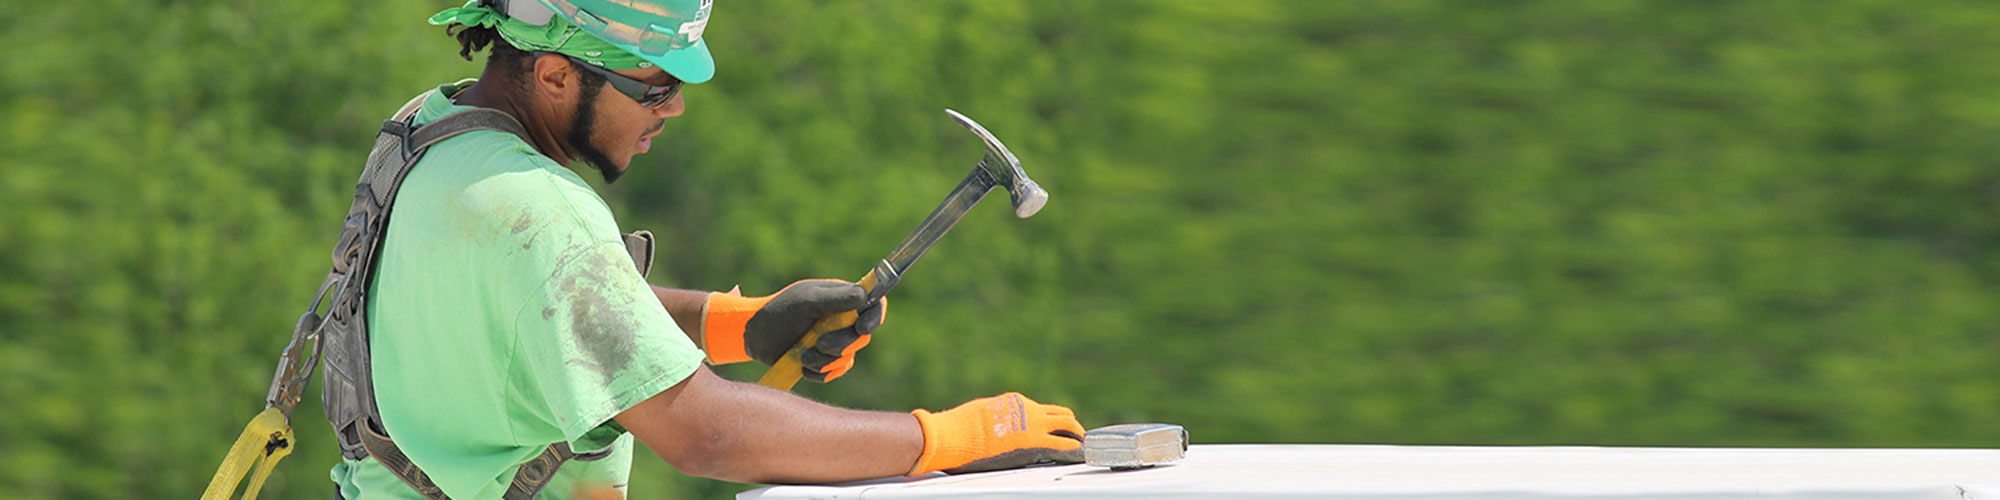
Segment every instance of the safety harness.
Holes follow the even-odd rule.
[[[388,225],[390,210],[402,181],[431,145],[460,134],[480,130],[504,131],[531,142],[523,126],[504,112],[482,108],[457,112],[420,126],[414,124],[415,111],[431,93],[417,96],[382,126],[356,188],[355,197],[332,255],[333,264],[307,312],[296,323],[291,342],[284,351],[267,400],[267,409],[249,424],[210,484],[203,500],[225,500],[253,462],[262,459],[244,496],[253,499],[276,461],[291,451],[290,413],[302,396],[315,364],[325,365],[322,395],[326,417],[333,426],[344,458],[357,461],[371,456],[426,499],[438,500],[448,498],[397,446],[384,427],[375,398],[367,321],[367,294]],[[520,466],[503,497],[510,500],[533,499],[564,463],[570,460],[597,460],[609,455],[611,447],[579,454],[560,441]],[[653,255],[653,234],[643,230],[622,236],[626,248],[642,276],[648,273]],[[330,298],[324,319],[318,312],[321,302]],[[305,344],[314,339],[311,357],[307,356]]]

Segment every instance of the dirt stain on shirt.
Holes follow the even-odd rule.
[[[634,295],[617,288],[629,282],[632,277],[623,274],[637,274],[629,260],[616,258],[619,254],[601,251],[587,251],[576,264],[577,269],[558,282],[558,294],[564,299],[556,305],[568,304],[571,337],[563,341],[570,343],[576,355],[566,363],[586,369],[598,375],[602,384],[609,387],[620,373],[631,370],[636,344],[634,336],[641,328],[632,309],[640,305],[629,303]],[[543,311],[545,317],[553,317],[558,311],[550,308]]]

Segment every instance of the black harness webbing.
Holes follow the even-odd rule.
[[[387,433],[376,404],[370,359],[366,297],[387,228],[390,208],[403,180],[432,144],[477,129],[509,132],[532,143],[524,128],[508,114],[483,108],[458,112],[421,126],[413,126],[413,107],[407,107],[393,119],[384,122],[356,188],[354,200],[333,254],[333,265],[321,287],[321,294],[334,290],[320,338],[325,374],[322,387],[326,416],[334,428],[344,457],[357,461],[370,455],[425,498],[437,500],[448,498],[396,445]],[[520,466],[503,499],[522,500],[533,498],[568,460],[597,460],[609,455],[611,448],[579,454],[560,441]],[[649,270],[652,254],[652,235],[644,230],[623,237],[642,276]]]

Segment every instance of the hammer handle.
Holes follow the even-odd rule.
[[[805,349],[811,348],[822,334],[854,324],[858,319],[858,311],[847,311],[821,317],[803,337],[761,377],[758,384],[784,391],[790,391],[803,376],[803,369],[800,356]],[[857,282],[865,290],[873,292],[878,283],[876,271],[872,270]]]

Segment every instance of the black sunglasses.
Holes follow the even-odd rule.
[[[678,92],[685,82],[669,75],[669,78],[674,78],[673,82],[663,86],[656,86],[618,74],[572,56],[565,55],[574,65],[605,77],[618,92],[646,107],[657,107],[671,100]]]

